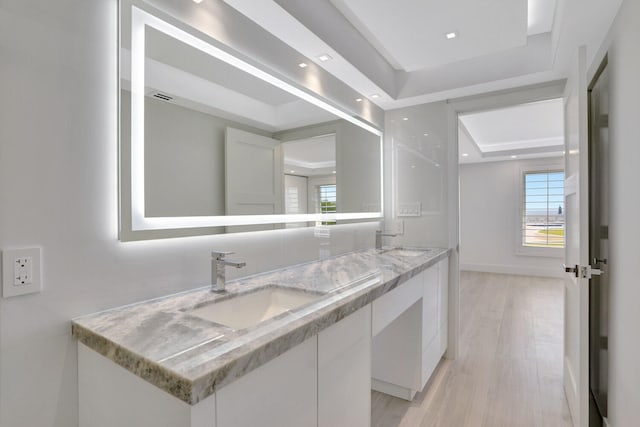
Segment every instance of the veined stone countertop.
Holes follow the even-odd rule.
[[[318,261],[293,266],[228,282],[226,294],[210,292],[210,286],[113,309],[77,318],[72,321],[73,336],[87,346],[140,377],[193,406],[220,388],[271,360],[361,308],[447,256],[450,250],[430,247],[419,254],[401,249],[382,251],[370,250],[354,252]],[[235,330],[189,314],[191,309],[270,286],[298,289],[322,294],[321,298],[295,310],[283,313],[250,328]]]

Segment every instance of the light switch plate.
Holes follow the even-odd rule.
[[[421,202],[408,202],[406,203],[400,203],[399,206],[397,216],[400,217],[420,217],[422,214],[422,209]]]
[[[39,292],[42,290],[41,269],[41,248],[28,248],[26,249],[20,249],[4,250],[2,253],[3,298]]]

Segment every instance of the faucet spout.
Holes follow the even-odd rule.
[[[245,266],[246,266],[246,262],[241,261],[229,260],[222,260],[221,263],[225,264],[223,265],[233,266],[231,267],[241,268]]]
[[[227,265],[239,268],[246,266],[246,262],[227,259],[224,257],[234,252],[229,252],[213,251],[211,254],[212,257],[211,262],[211,284],[213,292],[224,292],[226,288],[226,267]]]

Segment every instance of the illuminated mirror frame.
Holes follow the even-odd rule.
[[[250,64],[132,5],[131,30],[131,223],[132,231],[180,229],[192,228],[304,222],[377,219],[383,217],[383,153],[382,132],[376,128],[331,105],[322,99],[281,80]],[[145,107],[145,29],[147,25],[228,64],[252,75],[368,131],[380,138],[380,212],[366,212],[323,214],[287,214],[168,217],[145,217],[144,146],[145,131],[144,127]]]

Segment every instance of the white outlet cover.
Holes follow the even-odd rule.
[[[3,298],[39,292],[42,290],[41,269],[41,248],[27,248],[25,249],[18,249],[4,250],[2,253],[2,274],[3,278],[2,282],[3,294]],[[17,283],[16,276],[19,270],[24,273],[23,267],[19,266],[16,261],[28,259],[30,263],[30,283],[21,283]]]

